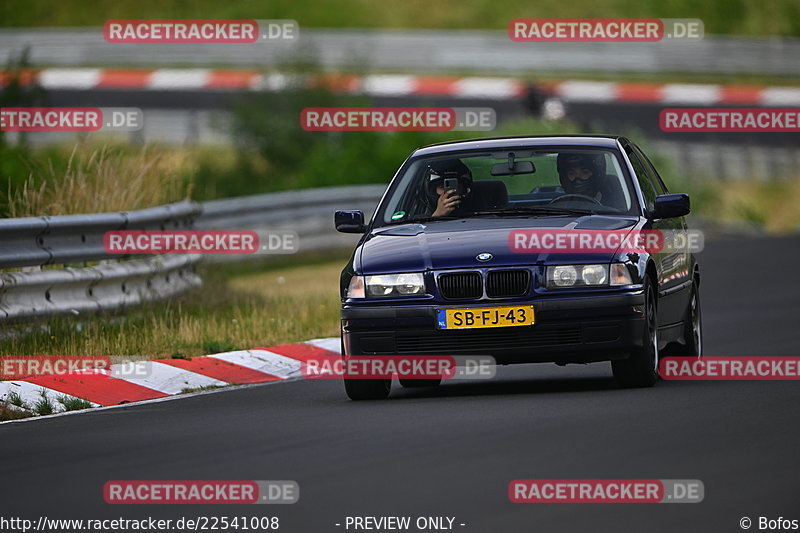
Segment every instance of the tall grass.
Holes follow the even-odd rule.
[[[800,232],[800,175],[792,179],[766,182],[757,180],[729,181],[709,180],[699,187],[695,196],[705,199],[698,212],[711,219],[734,222],[748,222],[772,233]]]
[[[191,182],[187,177],[188,154],[182,151],[166,150],[146,147],[136,151],[121,148],[107,147],[96,148],[83,145],[75,145],[65,162],[53,158],[31,163],[28,178],[14,188],[9,180],[5,194],[4,210],[9,217],[36,216],[121,211],[125,211],[158,205],[188,198],[191,193]]]

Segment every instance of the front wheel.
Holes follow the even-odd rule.
[[[391,388],[391,379],[352,379],[344,378],[344,384],[347,395],[351,400],[372,400],[385,399],[389,396]]]
[[[654,385],[658,379],[658,350],[656,302],[655,292],[651,282],[647,277],[644,288],[645,300],[645,324],[643,334],[643,346],[632,351],[628,359],[616,360],[612,361],[613,374],[619,386],[631,388],[640,387],[649,387]]]

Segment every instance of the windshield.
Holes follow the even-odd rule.
[[[629,181],[615,150],[574,148],[509,149],[452,154],[414,159],[397,178],[390,193],[379,210],[376,222],[380,225],[470,217],[551,216],[574,214],[635,214],[637,205]]]

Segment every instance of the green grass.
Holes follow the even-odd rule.
[[[30,408],[17,392],[12,391],[8,393],[7,402],[12,405],[21,409],[30,410]]]
[[[121,145],[96,147],[80,143],[73,147],[49,148],[39,152],[14,153],[19,149],[0,146],[0,157],[7,151],[19,157],[27,169],[15,175],[11,172],[0,177],[0,183],[5,179],[7,186],[0,193],[5,197],[0,215],[15,217],[125,211],[169,203],[187,198],[192,187],[187,175],[190,164],[187,152],[146,147],[135,148]],[[4,170],[5,163],[0,163],[0,170]]]
[[[208,354],[212,354],[237,350],[243,348],[232,343],[216,341],[212,340],[206,340],[208,341],[203,341],[202,346],[203,350]]]
[[[55,410],[55,407],[51,399],[48,395],[46,389],[40,389],[40,398],[34,403],[33,408],[33,412],[38,415],[43,416],[53,414]]]
[[[18,393],[11,391],[8,395],[4,402],[0,402],[0,422],[53,414],[56,410],[56,405],[43,387],[39,392],[39,398],[31,405],[24,401]],[[62,406],[64,411],[73,411],[87,409],[92,407],[91,403],[85,400],[79,398],[62,395],[58,395],[55,400]]]
[[[0,405],[0,421],[2,421],[25,418],[36,415],[43,416],[55,413],[55,406],[46,389],[42,388],[39,392],[39,398],[31,405],[24,401],[19,394],[13,391],[8,394],[4,405]],[[57,400],[63,404],[61,396]],[[10,405],[17,409],[8,408]]]
[[[81,0],[3,0],[0,4],[0,21],[6,26],[98,26],[110,18],[217,18],[294,19],[303,27],[422,28],[464,29],[469,28],[505,29],[510,20],[516,18],[563,18],[586,17],[606,18],[623,17],[698,18],[704,20],[707,33],[753,35],[800,35],[800,5],[794,0],[711,0],[704,2],[689,0],[608,0],[604,2],[589,0],[575,0],[568,2],[556,0],[439,0],[432,2],[425,0],[407,0],[403,2],[378,2],[371,0],[231,0],[224,2],[213,0],[175,1],[153,0],[138,0],[134,2],[121,2],[117,0],[94,0],[89,10]]]
[[[687,186],[688,191],[692,196],[693,206],[696,197],[702,202],[696,211],[708,218],[723,221],[748,223],[759,227],[768,232],[778,234],[800,231],[800,211],[797,207],[800,202],[800,175],[792,179],[767,182],[755,180],[725,182],[714,180],[709,180],[701,185]]]
[[[87,409],[92,407],[91,403],[85,400],[79,398],[61,395],[56,398],[56,399],[63,407],[65,411],[73,411]]]

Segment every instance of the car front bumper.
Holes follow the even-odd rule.
[[[345,353],[349,355],[490,355],[500,364],[537,362],[584,363],[626,358],[632,349],[642,346],[644,322],[643,313],[644,295],[639,291],[605,295],[558,297],[508,301],[489,301],[418,305],[376,304],[372,302],[343,306],[341,313],[342,337]],[[452,330],[441,330],[436,327],[436,309],[489,306],[534,305],[535,323],[529,326]]]

